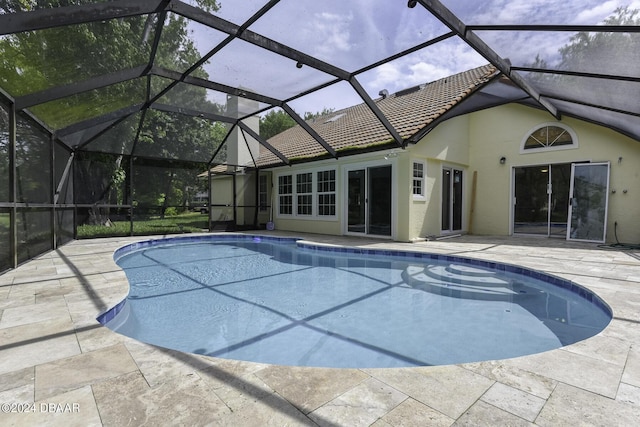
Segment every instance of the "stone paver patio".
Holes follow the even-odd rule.
[[[391,369],[337,369],[285,367],[212,358],[155,347],[112,332],[95,321],[97,316],[122,300],[129,290],[125,274],[113,261],[113,251],[124,244],[145,238],[136,237],[75,241],[0,276],[0,426],[110,426],[171,425],[278,426],[293,425],[346,426],[384,426],[517,425],[568,426],[580,425],[635,426],[640,418],[640,252],[605,250],[593,244],[570,243],[562,240],[522,238],[463,237],[429,242],[407,243],[296,233],[287,233],[318,242],[352,246],[390,248],[460,255],[522,265],[567,278],[596,292],[613,308],[614,319],[601,334],[579,343],[548,352],[513,359],[445,366]]]

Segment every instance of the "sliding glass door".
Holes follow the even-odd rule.
[[[517,167],[514,171],[515,180],[514,213],[513,233],[566,237],[567,227],[569,192],[571,172],[571,164],[548,165]]]
[[[596,242],[604,242],[606,237],[606,230],[609,187],[609,162],[605,163],[588,163],[572,165],[571,193],[569,213],[569,229],[566,239]]]
[[[514,168],[514,220],[513,233],[532,234],[586,241],[605,242],[608,203],[609,163],[568,163],[563,164],[520,167]]]
[[[359,233],[386,236],[391,236],[392,181],[391,166],[370,167],[348,171],[347,196],[347,232],[352,233]]]
[[[444,233],[462,230],[462,222],[463,212],[462,208],[463,194],[463,171],[458,169],[445,167],[442,171],[442,191],[441,210],[442,232]]]

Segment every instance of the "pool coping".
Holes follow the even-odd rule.
[[[384,427],[405,421],[405,425],[424,425],[424,419],[434,423],[566,425],[579,423],[592,424],[632,425],[640,416],[640,274],[640,252],[603,251],[596,246],[551,240],[465,236],[459,239],[415,244],[367,239],[275,232],[277,236],[299,236],[319,244],[343,244],[369,248],[414,249],[540,266],[542,270],[573,281],[596,292],[612,309],[615,317],[603,332],[585,341],[545,353],[504,360],[433,367],[378,369],[338,369],[294,368],[245,362],[240,363],[170,351],[125,338],[96,323],[97,314],[121,301],[129,291],[125,276],[112,259],[115,249],[143,237],[75,241],[0,276],[0,331],[6,344],[0,345],[0,391],[2,398],[36,403],[80,401],[82,413],[62,414],[55,420],[104,425],[121,424],[134,418],[162,424],[177,417],[188,424],[263,425],[267,423],[307,425],[353,425],[355,419],[362,424]],[[9,414],[4,418],[11,424],[38,425],[51,420],[51,414]]]
[[[453,255],[414,251],[407,249],[401,250],[375,249],[362,248],[355,246],[321,244],[305,240],[299,237],[285,237],[273,236],[257,233],[226,233],[224,234],[213,234],[169,237],[141,240],[121,247],[114,251],[114,260],[116,264],[119,258],[133,252],[144,249],[169,243],[193,243],[230,240],[249,241],[267,241],[296,244],[298,248],[309,250],[357,255],[393,257],[423,262],[428,260],[463,263],[477,267],[482,267],[502,272],[508,272],[544,281],[573,293],[593,304],[611,318],[613,314],[611,307],[600,297],[586,287],[574,282],[555,275],[509,263],[499,262]],[[123,307],[126,302],[126,298],[96,317],[100,324],[104,325],[113,319]]]

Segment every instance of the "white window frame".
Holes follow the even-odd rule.
[[[277,202],[278,200],[277,215],[280,217],[290,217],[294,216],[295,210],[295,194],[294,192],[295,188],[294,175],[290,173],[277,176],[276,180],[277,184]],[[291,193],[280,193],[281,187],[280,179],[288,176],[292,179],[290,185],[291,189]],[[291,197],[291,213],[282,213],[282,197]]]
[[[522,139],[520,146],[520,153],[523,154],[537,153],[551,151],[556,151],[574,149],[578,149],[578,139],[575,131],[565,124],[557,122],[545,122],[547,123],[542,123],[529,130]],[[572,144],[561,145],[557,146],[542,146],[538,148],[533,148],[525,149],[526,142],[532,134],[542,128],[551,126],[561,128],[571,135]]]
[[[268,177],[264,174],[260,174],[258,180],[259,206],[259,212],[265,212],[269,209],[268,194]]]
[[[308,220],[338,221],[338,208],[337,204],[338,196],[338,175],[337,168],[333,167],[317,167],[312,169],[304,169],[278,174],[274,178],[278,184],[276,201],[277,199],[276,217],[285,219]],[[292,180],[292,193],[286,195],[292,197],[292,214],[282,214],[280,204],[281,198],[279,182],[280,182],[280,177],[290,176]],[[318,172],[333,171],[334,181],[334,191],[318,191]],[[319,195],[329,195],[334,194],[334,215],[319,215]],[[298,196],[304,196],[311,195],[312,205],[312,210],[311,214],[298,214]],[[311,174],[311,193],[298,193],[298,175]]]
[[[314,183],[314,187],[316,191],[315,200],[316,213],[319,218],[335,218],[337,214],[337,170],[332,168],[330,169],[315,170],[314,175],[317,179]],[[324,183],[333,183],[333,190],[320,190],[320,183],[319,174],[333,171],[333,180],[321,181]],[[333,194],[333,204],[324,203],[323,206],[333,206],[333,214],[325,214],[321,213],[321,208],[320,198],[324,196],[331,197]]]
[[[412,160],[411,179],[411,188],[413,200],[426,200],[426,191],[425,187],[426,183],[426,162],[418,160]],[[415,168],[416,165],[422,165],[422,176],[417,178],[416,179],[415,173],[416,169]],[[421,192],[418,194],[415,193],[416,185],[419,181]]]
[[[314,199],[314,175],[312,172],[305,171],[295,173],[295,192],[294,190],[295,197],[295,216],[309,217],[314,215],[315,208]],[[300,212],[300,209],[310,207],[310,211],[307,213]],[[301,182],[301,177],[309,177],[310,181]],[[300,202],[302,198],[310,200],[310,204]],[[309,191],[302,191],[302,186],[307,187]]]

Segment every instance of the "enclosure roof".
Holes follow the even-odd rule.
[[[424,134],[434,127],[460,104],[496,76],[497,72],[494,66],[487,65],[428,83],[405,89],[392,94],[386,94],[374,100],[375,104],[385,115],[404,141],[418,142]],[[308,126],[325,140],[332,149],[338,153],[368,149],[392,148],[397,146],[392,138],[363,102],[361,104],[319,116],[307,122]],[[292,161],[298,160],[302,161],[326,156],[326,152],[300,125],[284,131],[268,140],[270,144]],[[279,159],[266,149],[262,149],[257,163],[260,168],[280,163]]]
[[[384,142],[378,148],[404,147],[448,117],[507,102],[522,102],[546,110],[553,117],[573,116],[605,126],[640,141],[640,3],[616,8],[618,1],[576,0],[505,1],[425,0],[213,0],[17,1],[0,2],[0,100],[15,106],[15,110],[40,122],[71,150],[104,152],[154,159],[196,161],[213,165],[228,163],[226,145],[237,127],[244,139],[257,139],[268,152],[253,161],[255,165],[286,164],[302,155],[342,156],[352,153],[354,147],[374,149],[369,142]],[[403,88],[425,88],[445,82],[445,77],[473,69],[476,74],[487,62],[512,84],[475,80],[464,94],[465,102],[450,102],[449,96],[418,99],[424,107],[420,120],[408,123],[401,112],[411,111],[410,94],[398,95]],[[300,127],[268,141],[261,137],[247,118],[264,115],[273,110],[289,115]],[[352,117],[365,126],[345,134],[320,132]],[[302,118],[309,113],[319,117],[309,124]],[[431,114],[444,107],[448,109],[434,120]],[[413,95],[426,95],[422,89]]]

